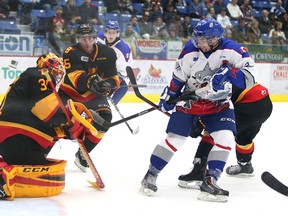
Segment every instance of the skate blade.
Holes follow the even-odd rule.
[[[253,173],[241,173],[234,175],[229,174],[227,173],[228,176],[232,177],[245,178],[253,177],[256,175]]]
[[[139,193],[140,193],[146,196],[151,196],[156,193],[152,190],[148,188],[146,188],[143,186],[141,186],[140,190],[139,188]]]
[[[214,195],[206,192],[202,192],[198,195],[197,199],[199,200],[213,202],[227,202],[228,200],[228,196],[220,195]]]
[[[81,171],[85,173],[86,171],[87,173],[87,168],[81,165],[77,159],[76,160],[75,158],[74,163]]]
[[[178,185],[180,188],[192,189],[199,190],[200,190],[200,186],[202,183],[202,181],[190,181],[192,182],[183,181],[179,180]]]

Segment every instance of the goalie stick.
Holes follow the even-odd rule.
[[[88,152],[86,148],[82,139],[77,139],[79,146],[90,168],[96,180],[96,182],[88,181],[90,184],[96,188],[100,188],[101,189],[105,187],[105,186],[94,164],[90,157]],[[42,71],[46,77],[48,82],[60,105],[61,110],[62,110],[66,117],[69,124],[72,124],[72,122],[70,118],[66,108],[65,107],[51,79],[48,69],[44,68]]]
[[[288,187],[281,182],[269,172],[267,171],[266,171],[262,173],[261,178],[264,183],[271,188],[281,194],[285,196],[288,196]]]

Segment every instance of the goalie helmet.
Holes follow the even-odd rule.
[[[51,53],[44,54],[40,56],[37,60],[37,68],[41,69],[46,68],[50,71],[49,72],[50,76],[54,78],[56,85],[60,82],[65,72],[64,65],[63,67],[63,62],[62,58],[55,54],[50,52]]]

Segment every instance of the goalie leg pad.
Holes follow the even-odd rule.
[[[44,197],[53,196],[61,193],[64,188],[65,184],[65,169],[67,162],[66,160],[46,159],[51,162],[51,164],[45,165],[8,165],[3,168],[3,177],[6,183],[4,186],[4,190],[9,197],[6,199],[13,200],[15,196],[16,198],[27,197]]]

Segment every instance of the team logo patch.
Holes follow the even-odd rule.
[[[89,60],[90,59],[86,56],[81,56],[81,61],[88,62]]]

